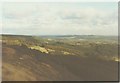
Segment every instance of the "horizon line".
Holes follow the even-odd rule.
[[[74,36],[119,36],[117,35],[103,35],[91,34],[51,34],[43,35],[37,34],[39,35],[26,34],[17,34],[5,33],[0,33],[0,35],[13,35],[20,36],[18,35],[25,36],[68,36],[66,35],[71,36],[69,35]]]

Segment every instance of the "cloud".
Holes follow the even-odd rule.
[[[4,5],[4,9],[3,13],[4,15],[3,24],[3,33],[9,33],[22,34],[41,35],[53,35],[74,34],[79,34],[87,35],[91,34],[100,35],[116,35],[118,34],[117,18],[118,17],[117,12],[117,8],[116,6],[113,8],[110,7],[106,9],[99,8],[96,6],[89,6],[91,7],[85,6],[81,6],[81,4],[77,5],[79,4],[76,5],[76,3],[71,4],[67,3],[68,4],[62,3],[61,4],[55,3],[16,3],[8,3]],[[103,4],[99,5],[102,6],[102,5]]]

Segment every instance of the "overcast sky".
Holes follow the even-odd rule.
[[[55,3],[51,2],[51,3],[46,2],[46,3],[41,2],[37,3],[24,2],[18,3],[12,2],[10,3],[6,2],[8,3],[3,3],[3,26],[2,33],[5,34],[14,34],[33,35],[117,35],[118,33],[118,21],[117,19],[118,15],[117,2],[100,2],[96,3],[94,2],[88,3],[90,2],[82,3],[84,2],[72,3],[67,2]]]

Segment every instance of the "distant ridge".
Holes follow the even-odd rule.
[[[119,37],[116,35],[29,35],[25,34],[27,35],[23,34],[0,34],[2,36],[34,36],[47,37]]]

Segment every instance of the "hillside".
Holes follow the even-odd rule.
[[[118,79],[118,60],[119,62],[118,55],[118,45],[116,37],[102,37],[92,36],[88,37],[84,36],[66,36],[40,36],[36,36],[8,35],[3,35],[2,38],[2,60],[3,64],[2,66],[3,80],[20,80],[26,81],[24,80],[43,81],[64,81],[66,80],[73,81],[77,80],[82,81],[114,81]]]

